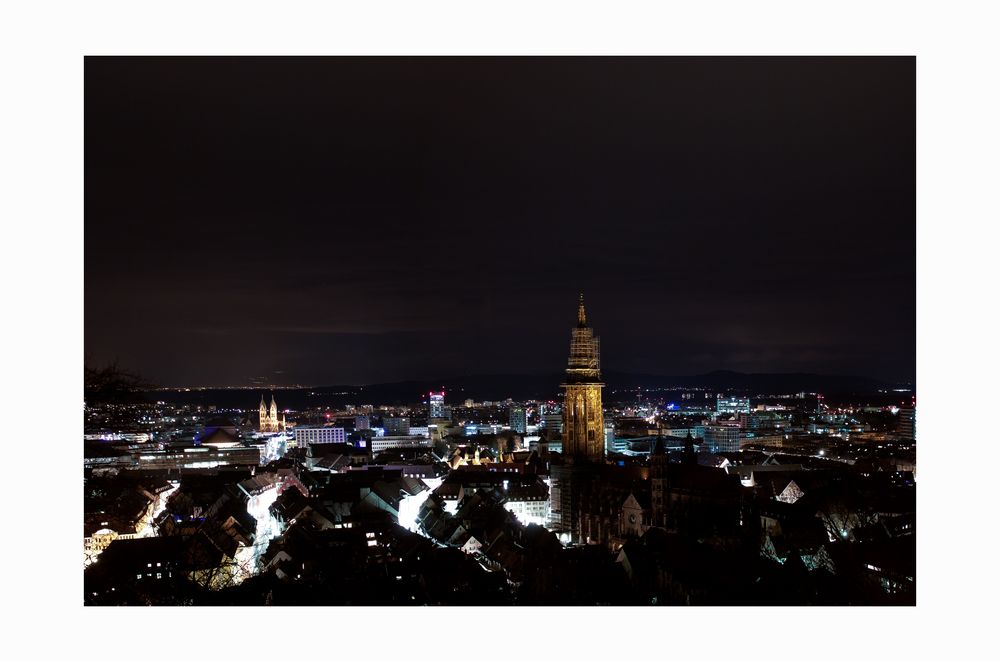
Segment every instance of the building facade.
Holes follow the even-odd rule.
[[[259,410],[259,432],[280,432],[285,430],[285,423],[284,416],[279,414],[273,393],[270,407],[266,407],[264,397],[262,394]]]
[[[444,402],[445,392],[438,393],[432,392],[429,395],[429,407],[428,416],[429,420],[442,419],[446,419]]]
[[[707,425],[704,431],[704,443],[708,450],[713,453],[730,453],[739,451],[740,447],[741,433],[740,429],[735,426],[723,425]]]
[[[750,410],[750,398],[732,397],[725,398],[720,396],[717,400],[716,409],[716,414],[741,414],[739,413],[749,414]]]
[[[342,443],[347,443],[346,436],[346,430],[342,427],[320,426],[297,426],[294,428],[295,440],[298,447],[303,447],[314,444]]]
[[[512,431],[522,434],[527,433],[527,417],[525,409],[522,407],[516,406],[509,409],[509,424]]]
[[[898,435],[904,439],[911,440],[915,440],[915,408],[901,408],[898,413],[898,422],[897,431]]]
[[[410,419],[407,417],[385,417],[383,420],[383,427],[387,436],[405,436],[410,434]]]
[[[547,412],[542,415],[542,427],[543,427],[553,433],[561,433],[562,431],[563,418],[561,412]]]
[[[566,390],[563,411],[563,454],[569,462],[584,461],[600,463],[604,460],[605,431],[602,401],[602,387],[600,368],[600,354],[599,339],[593,335],[593,331],[587,324],[584,302],[582,293],[579,303],[577,325],[572,332],[566,382],[561,386]]]
[[[430,439],[422,436],[402,435],[385,435],[387,436],[375,437],[371,440],[371,453],[378,453],[388,449],[399,448],[431,448],[432,444]]]

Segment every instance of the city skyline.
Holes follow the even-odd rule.
[[[214,393],[199,402],[171,402],[129,389],[102,389],[88,382],[84,420],[84,599],[86,605],[453,605],[907,605],[915,603],[916,399],[873,405],[864,393],[836,400],[805,392],[746,396],[710,392],[648,393],[633,391],[605,400],[601,347],[581,293],[570,335],[561,402],[448,400],[446,391],[425,391],[420,400],[396,407],[363,388],[367,403],[332,402],[320,392],[291,407],[261,393],[258,409],[227,405]]]
[[[83,573],[85,605],[898,605],[916,602],[917,395],[915,385],[914,60],[906,58],[500,58],[87,58]],[[252,390],[150,390],[173,382],[252,386]],[[280,383],[317,385],[274,393]]]
[[[316,643],[298,634],[303,612],[367,614],[337,649],[370,656],[373,641],[421,658],[447,654],[426,644],[428,625],[412,607],[474,608],[490,616],[544,613],[546,625],[521,637],[532,655],[588,658],[621,655],[623,635],[639,653],[732,657],[720,640],[759,642],[757,658],[793,649],[834,658],[848,645],[874,658],[947,651],[975,660],[988,655],[990,567],[956,560],[954,548],[968,537],[972,554],[990,550],[988,481],[979,480],[960,429],[978,430],[991,395],[992,297],[998,100],[989,4],[741,3],[391,3],[206,4],[14,3],[6,7],[5,187],[10,393],[17,421],[45,421],[12,448],[16,494],[32,495],[38,545],[15,572],[12,649],[66,658],[100,633],[110,606],[125,625],[154,616],[203,656],[229,654],[250,608],[269,618],[258,639],[291,658],[315,656]],[[566,370],[580,292],[599,352],[598,386],[601,400],[579,413]],[[150,627],[119,627],[105,658],[175,655],[165,646],[149,647]],[[621,632],[566,637],[586,618],[603,624],[628,611]],[[190,619],[207,608],[215,623],[191,634]],[[576,441],[601,435],[605,444],[583,452]],[[486,658],[512,655],[494,644]]]
[[[610,371],[665,375],[741,372],[847,374],[911,383],[915,376],[914,71],[913,58],[328,58],[86,58],[85,353],[95,367],[116,360],[158,386],[267,384],[366,384],[493,373],[558,374],[562,323],[578,292],[583,291],[609,344],[603,362]]]

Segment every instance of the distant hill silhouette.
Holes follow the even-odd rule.
[[[478,375],[430,380],[415,380],[359,386],[337,385],[274,390],[279,407],[299,409],[317,406],[336,406],[346,404],[414,404],[425,400],[429,391],[446,390],[446,403],[453,405],[470,398],[476,401],[527,400],[558,399],[563,374],[549,375]],[[730,371],[718,371],[694,376],[663,376],[604,371],[605,401],[633,399],[626,391],[638,389],[659,389],[667,396],[667,390],[706,389],[721,392],[735,392],[750,395],[776,395],[803,392],[818,392],[827,395],[873,394],[880,390],[896,388],[900,385],[858,376],[823,375],[807,373],[742,373]],[[262,388],[257,390],[239,389],[205,389],[186,391],[182,389],[157,391],[155,399],[176,403],[205,404],[247,409],[256,407],[261,393],[268,389]]]

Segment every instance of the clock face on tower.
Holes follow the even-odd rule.
[[[630,514],[629,517],[629,521],[632,525],[633,524],[636,522],[636,518],[635,514]]]

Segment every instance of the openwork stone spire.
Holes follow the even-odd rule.
[[[587,324],[583,298],[581,293],[578,311],[578,322],[571,332],[570,354],[566,373],[565,396],[563,411],[563,453],[567,458],[598,463],[603,462],[604,450],[604,422],[601,392],[602,386],[600,370],[600,350],[599,339],[593,335],[593,330]]]

